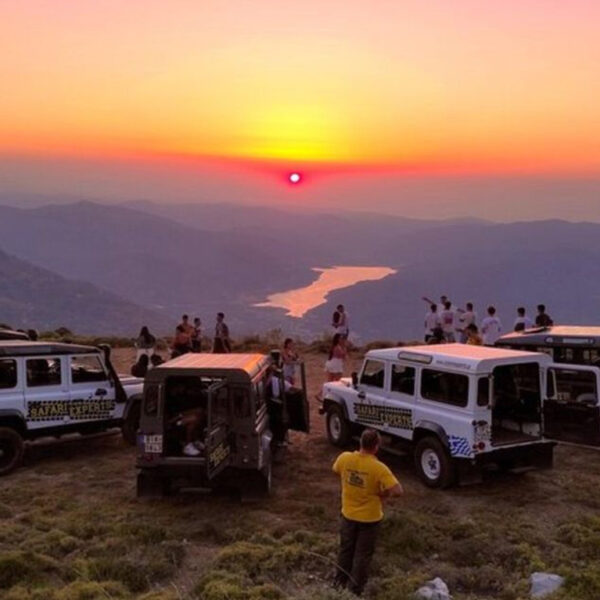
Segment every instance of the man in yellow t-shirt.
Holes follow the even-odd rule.
[[[357,596],[361,594],[367,581],[370,563],[374,552],[379,523],[383,517],[383,500],[403,493],[402,487],[388,467],[376,458],[381,439],[378,432],[372,429],[367,429],[361,434],[360,451],[344,452],[338,456],[333,466],[333,471],[340,476],[342,489],[342,510],[340,534],[340,545],[335,585],[341,587],[346,587]]]

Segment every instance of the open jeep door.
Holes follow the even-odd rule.
[[[212,479],[224,470],[231,463],[231,450],[228,421],[226,417],[229,410],[229,395],[225,380],[212,384],[208,389],[208,402],[207,431],[205,439],[206,474],[208,480]]]
[[[600,381],[600,370],[596,367],[590,367],[561,363],[554,363],[547,369],[546,394],[543,413],[544,419],[544,435],[548,438],[575,443],[600,446],[600,407],[599,403]]]
[[[309,433],[310,429],[310,410],[307,393],[305,367],[303,361],[296,363],[296,378],[298,381],[295,386],[287,390],[284,395],[289,426],[291,430],[299,431]]]

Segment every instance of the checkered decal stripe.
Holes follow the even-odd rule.
[[[470,457],[472,454],[472,450],[466,438],[457,436],[450,435],[448,438],[451,456],[461,456]]]
[[[375,405],[359,403],[355,403],[354,408],[357,420],[365,424],[375,426],[382,426],[387,424],[391,427],[406,429],[412,429],[412,411],[408,409],[379,405]]]

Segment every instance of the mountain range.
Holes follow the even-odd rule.
[[[378,337],[403,339],[420,337],[426,304],[419,298],[447,294],[457,305],[471,299],[481,315],[488,304],[495,303],[507,327],[511,323],[516,306],[545,302],[557,323],[596,323],[600,299],[600,224],[541,221],[502,224],[472,219],[446,221],[408,219],[368,213],[318,214],[291,210],[221,204],[162,204],[146,202],[108,205],[89,201],[24,209],[0,205],[0,320],[22,326],[45,328],[63,325],[81,332],[134,334],[145,323],[160,333],[167,333],[183,312],[201,316],[206,325],[212,325],[214,313],[223,309],[234,334],[258,332],[274,327],[306,337],[326,330],[334,304],[342,301],[349,309],[353,329],[363,340]],[[328,303],[311,310],[300,320],[285,316],[282,310],[252,306],[274,293],[309,285],[316,277],[311,268],[335,265],[393,267],[398,273],[379,281],[362,283],[331,293]],[[42,294],[32,283],[37,279],[47,283]],[[78,304],[67,301],[79,297]]]

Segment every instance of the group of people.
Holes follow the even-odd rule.
[[[191,323],[188,315],[184,314],[181,321],[176,327],[171,346],[170,358],[174,358],[190,352],[201,353],[203,349],[202,334],[202,320],[196,316]],[[136,349],[136,362],[131,368],[131,374],[137,377],[145,377],[148,369],[163,363],[164,360],[157,351],[157,339],[149,330],[148,326],[143,326],[135,343]],[[225,313],[219,312],[216,318],[215,332],[212,347],[212,353],[228,353],[232,351],[229,329],[225,321]]]
[[[489,306],[486,311],[486,315],[478,326],[473,303],[467,302],[464,308],[455,307],[446,295],[442,295],[438,304],[426,297],[422,299],[430,305],[424,321],[425,333],[425,343],[430,344],[450,343],[457,342],[475,345],[493,346],[503,332],[501,321],[494,306]],[[553,325],[551,317],[547,314],[545,305],[539,304],[537,308],[537,314],[534,320],[527,315],[525,307],[519,307],[513,326],[513,331],[522,331],[535,327],[547,327]]]
[[[203,351],[202,330],[202,324],[201,319],[197,317],[193,319],[193,323],[190,323],[189,316],[184,314],[181,321],[176,328],[172,346],[171,358],[175,358],[184,354],[192,352],[198,353]],[[229,328],[225,322],[225,317],[224,313],[218,312],[216,318],[215,330],[211,352],[214,353],[229,353],[232,351]]]

